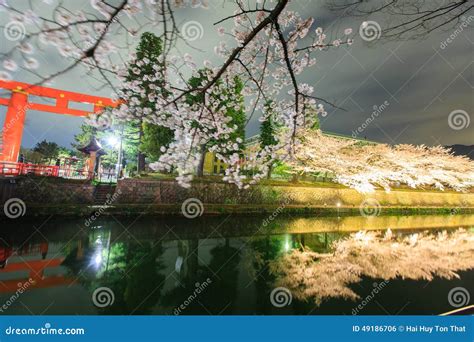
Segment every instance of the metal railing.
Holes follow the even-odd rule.
[[[45,165],[28,163],[24,163],[0,161],[0,176],[9,177],[28,175],[54,177],[58,177],[70,179],[94,179],[100,182],[116,183],[117,179],[117,175],[115,171],[104,171],[96,174],[91,171],[81,169],[77,169],[68,165],[63,167],[52,165]]]
[[[31,175],[44,176],[48,176],[59,177],[59,166],[43,165],[26,163],[8,162],[0,161],[0,175],[8,176]]]

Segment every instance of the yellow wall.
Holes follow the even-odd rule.
[[[210,152],[206,152],[206,154],[204,162],[204,175],[217,175],[221,173],[224,173],[225,167],[226,169],[226,164],[219,160],[215,157],[214,153]]]

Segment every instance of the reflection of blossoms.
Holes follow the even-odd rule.
[[[368,277],[388,280],[398,278],[432,280],[435,276],[450,279],[459,277],[457,272],[474,268],[474,234],[462,229],[450,233],[444,232],[436,234],[420,233],[407,236],[398,236],[389,230],[383,235],[377,232],[368,232],[364,231],[352,234],[349,238],[337,241],[333,245],[333,254],[320,254],[307,249],[303,251],[295,250],[270,263],[271,272],[277,276],[276,285],[288,288],[295,298],[302,300],[313,299],[318,305],[327,298],[341,297],[354,300],[360,298],[349,286],[354,283],[360,282],[362,277]]]

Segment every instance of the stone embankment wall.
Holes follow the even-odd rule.
[[[119,204],[152,205],[179,205],[189,198],[199,199],[202,203],[225,206],[282,206],[289,207],[294,206],[338,208],[358,208],[364,203],[371,204],[375,203],[383,207],[416,207],[463,208],[474,208],[474,193],[464,193],[433,191],[396,190],[389,193],[378,191],[368,194],[361,194],[354,190],[340,187],[319,187],[307,185],[259,185],[253,186],[246,190],[240,190],[234,185],[225,183],[195,182],[190,189],[184,189],[175,182],[170,180],[126,179],[118,182],[113,202],[109,205]],[[39,206],[90,204],[94,203],[95,186],[84,180],[66,180],[58,178],[38,177],[23,177],[12,179],[0,179],[0,205],[10,198],[18,198],[30,205]]]
[[[368,194],[362,194],[352,189],[342,188],[284,185],[257,185],[245,190],[238,190],[235,185],[223,183],[194,183],[190,189],[185,189],[172,181],[162,181],[131,179],[120,180],[116,189],[122,191],[117,203],[152,204],[179,204],[189,198],[197,198],[203,203],[231,205],[239,204],[252,205],[293,205],[331,207],[358,207],[365,201],[375,200],[380,206],[397,207],[474,207],[474,193],[464,193],[433,191],[406,190],[392,191],[388,193],[383,190]]]
[[[0,179],[0,203],[2,204],[10,198],[18,198],[27,204],[40,205],[77,204],[82,204],[93,203],[95,186],[84,180],[65,180],[60,178],[46,177],[20,177],[12,178]]]

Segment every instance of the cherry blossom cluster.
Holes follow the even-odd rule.
[[[296,12],[285,10],[284,0],[270,10],[257,7],[257,10],[246,10],[239,1],[239,9],[226,20],[233,20],[233,28],[227,33],[223,26],[217,29],[221,35],[230,35],[234,42],[222,41],[215,48],[215,53],[223,59],[223,63],[216,66],[207,60],[199,67],[190,54],[165,56],[165,60],[158,62],[164,66],[157,73],[156,81],[163,78],[167,81],[155,89],[145,89],[141,80],[123,84],[122,88],[128,89],[121,97],[127,102],[113,113],[121,119],[141,118],[146,121],[171,128],[175,134],[175,139],[158,161],[151,167],[178,171],[178,182],[187,187],[199,160],[200,146],[211,141],[219,141],[209,149],[228,166],[224,179],[241,187],[254,183],[264,176],[270,164],[277,159],[284,160],[288,158],[297,144],[296,133],[310,122],[309,114],[325,114],[324,106],[314,95],[314,87],[298,81],[298,76],[307,68],[317,64],[313,53],[328,47],[350,42],[349,38],[327,43],[322,28],[313,28],[313,19],[304,19]],[[249,119],[254,113],[265,113],[265,103],[272,103],[272,112],[276,120],[282,127],[277,145],[260,150],[246,157],[245,163],[241,153],[243,141],[231,138],[237,127],[230,125],[225,106],[242,106],[241,101],[237,101],[237,95],[227,91],[233,88],[233,80],[237,75],[245,85],[242,94],[245,98],[246,112]],[[192,86],[187,81],[190,75],[201,74],[203,66],[206,70],[201,86]],[[153,111],[148,108],[141,111],[139,107],[144,100],[155,103]],[[201,101],[190,104],[189,97],[200,97]],[[157,63],[143,60],[133,63]],[[345,30],[345,37],[351,34],[351,30]],[[248,176],[248,171],[252,171],[252,177]]]
[[[452,155],[449,149],[440,146],[434,147],[403,145],[372,144],[350,139],[342,139],[324,135],[319,131],[305,131],[301,143],[297,145],[294,157],[290,162],[297,172],[313,173],[322,172],[328,172],[333,175],[335,181],[355,189],[361,192],[373,192],[377,186],[389,191],[393,186],[404,184],[412,188],[433,187],[442,190],[450,188],[460,192],[474,187],[474,164],[468,157]]]
[[[317,26],[313,18],[304,18],[298,13],[288,9],[289,0],[244,2],[240,0],[231,3],[236,9],[234,13],[218,22],[216,28],[219,35],[226,38],[216,44],[213,52],[223,60],[216,63],[206,61],[201,65],[189,54],[182,54],[174,48],[178,40],[183,38],[176,24],[174,13],[184,7],[208,8],[206,0],[125,0],[112,3],[99,0],[90,0],[91,10],[70,10],[61,2],[52,8],[51,17],[43,17],[31,10],[18,10],[8,1],[0,1],[1,9],[9,11],[10,19],[20,34],[15,48],[2,54],[1,80],[11,78],[10,72],[23,68],[35,73],[44,82],[79,65],[85,66],[96,76],[103,77],[106,85],[122,89],[117,95],[123,103],[116,109],[90,119],[97,124],[107,126],[114,120],[139,120],[170,128],[174,133],[174,141],[162,150],[163,154],[152,168],[177,171],[180,184],[189,187],[204,145],[227,165],[224,179],[241,187],[255,183],[265,176],[270,165],[279,160],[289,163],[299,172],[313,172],[326,171],[333,173],[336,181],[365,192],[372,191],[377,185],[388,190],[396,183],[406,184],[412,187],[432,186],[442,189],[446,186],[460,191],[473,186],[473,165],[467,159],[450,155],[446,149],[408,146],[369,145],[324,136],[318,131],[308,131],[316,115],[326,115],[325,107],[326,101],[318,97],[318,89],[298,80],[306,70],[317,65],[316,53],[326,49],[352,43],[352,29],[346,28],[339,37],[330,41],[322,28]],[[272,115],[279,128],[277,143],[243,155],[245,144],[235,133],[237,129],[227,114],[229,107],[240,108],[244,106],[248,120],[260,114],[262,120]],[[159,60],[138,59],[128,51],[132,44],[118,45],[117,35],[131,40],[150,23],[155,28],[162,31],[163,55]],[[72,64],[49,75],[40,75],[39,64],[33,53],[46,46],[52,46]],[[132,81],[125,77],[130,69],[139,76],[142,67],[151,65],[157,74]],[[244,86],[242,93],[234,92],[236,77]],[[199,76],[202,82],[197,86],[189,82],[191,76]],[[15,62],[15,54],[22,56],[22,63]],[[127,49],[127,59],[120,54],[123,49]]]
[[[31,71],[34,76],[38,77],[40,83],[44,83],[78,66],[86,67],[88,71],[96,78],[103,78],[104,84],[110,86],[115,84],[115,76],[122,64],[123,54],[128,54],[131,47],[131,42],[145,26],[162,24],[164,20],[172,20],[171,6],[178,7],[188,2],[176,0],[157,1],[125,0],[114,2],[99,0],[89,0],[90,7],[83,6],[79,9],[72,10],[63,2],[56,3],[50,0],[43,0],[45,8],[51,7],[50,13],[44,16],[40,15],[34,10],[40,1],[30,2],[31,9],[24,9],[20,2],[1,0],[0,5],[0,10],[9,15],[8,23],[4,31],[5,35],[13,35],[10,40],[14,42],[14,46],[0,55],[4,70],[0,70],[0,79],[12,79],[11,73],[15,71],[20,67]],[[31,56],[38,50],[43,50],[54,47],[68,65],[62,69],[58,67],[57,71],[50,74],[41,73],[39,60]],[[22,60],[21,66],[13,60]],[[205,7],[204,2],[199,1],[200,6]],[[191,5],[196,6],[197,1],[193,1]]]
[[[216,44],[214,51],[223,61],[214,64],[207,60],[200,66],[190,54],[178,54],[173,48],[181,37],[173,12],[183,7],[207,7],[206,1],[190,0],[175,0],[153,1],[125,0],[114,3],[97,0],[90,0],[91,10],[70,10],[61,3],[54,7],[50,17],[41,17],[33,11],[22,11],[14,8],[7,2],[2,3],[3,8],[9,10],[12,20],[32,27],[18,43],[16,49],[5,54],[3,63],[6,69],[13,70],[18,66],[10,57],[19,50],[22,56],[35,52],[33,46],[52,46],[72,64],[50,75],[42,75],[42,81],[46,81],[80,64],[106,80],[106,84],[124,90],[117,95],[124,102],[120,107],[102,116],[102,122],[111,123],[107,115],[119,120],[137,119],[170,128],[174,133],[174,141],[167,147],[154,167],[178,172],[178,181],[184,186],[188,186],[194,172],[204,145],[215,141],[209,149],[228,166],[224,179],[243,187],[256,182],[265,175],[269,166],[277,160],[291,159],[298,144],[298,133],[310,123],[314,114],[325,115],[324,101],[316,96],[317,90],[311,85],[300,82],[299,77],[306,69],[317,65],[316,53],[329,47],[352,43],[350,29],[346,29],[337,40],[329,41],[322,28],[316,26],[313,18],[304,18],[298,13],[287,8],[290,0],[248,3],[238,0],[232,4],[236,9],[233,14],[221,20],[216,28],[219,34],[228,38]],[[259,150],[243,159],[244,142],[234,134],[237,127],[231,124],[226,106],[244,106],[249,121],[253,115],[268,115],[264,107],[269,103],[275,120],[281,128],[276,145]],[[161,30],[164,47],[162,61],[138,60],[132,55],[128,55],[126,66],[121,63],[120,52],[122,48],[117,42],[117,36],[134,37],[148,24],[147,20]],[[130,67],[140,74],[140,66],[152,64],[157,76],[131,82],[125,77]],[[236,76],[244,83],[242,94],[234,94],[231,90]],[[197,75],[203,77],[200,86],[188,84],[189,77]],[[24,64],[33,68],[39,63],[27,56]],[[142,18],[145,24],[139,24],[138,17]],[[117,87],[116,75],[121,83]],[[189,98],[200,98],[193,102]]]

